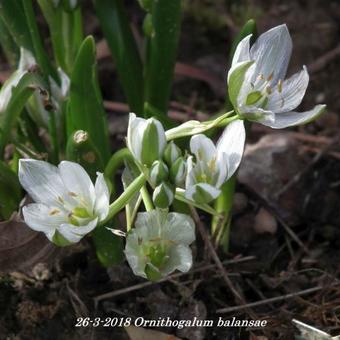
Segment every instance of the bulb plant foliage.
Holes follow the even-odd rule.
[[[85,237],[92,237],[100,261],[105,265],[112,265],[120,261],[124,255],[134,274],[150,280],[158,280],[176,271],[188,272],[193,264],[192,244],[195,240],[195,222],[189,214],[190,208],[196,208],[216,219],[218,215],[213,203],[224,194],[222,189],[236,172],[241,162],[246,138],[245,120],[260,123],[277,129],[308,123],[325,111],[325,105],[318,105],[310,111],[294,112],[304,97],[309,80],[306,67],[286,80],[286,72],[292,49],[292,42],[286,25],[277,26],[264,33],[251,45],[252,34],[241,37],[234,54],[230,69],[226,74],[231,111],[204,122],[190,120],[178,126],[166,116],[174,66],[180,21],[180,1],[138,1],[145,12],[145,25],[150,26],[145,35],[147,49],[145,58],[140,58],[122,2],[105,0],[93,1],[100,22],[111,49],[128,103],[135,113],[130,113],[126,136],[126,148],[114,152],[110,148],[106,116],[97,78],[95,47],[93,37],[83,38],[80,1],[37,0],[49,28],[53,50],[53,58],[49,56],[39,33],[31,0],[15,0],[1,4],[0,13],[2,46],[11,63],[17,66],[0,90],[0,164],[3,174],[0,178],[0,214],[3,219],[9,217],[9,202],[13,211],[13,202],[8,195],[21,196],[20,185],[32,201],[22,207],[22,215],[27,227],[45,234],[48,240],[59,246],[69,246],[80,241]],[[123,173],[123,191],[117,192],[116,187],[117,173]],[[125,230],[116,217],[124,208],[127,222]],[[10,13],[20,9],[20,20],[11,19]],[[8,143],[13,145],[13,152],[4,152]],[[172,30],[164,29],[172,19]],[[188,207],[177,211],[180,202]],[[217,134],[221,137],[215,139],[208,137]]]

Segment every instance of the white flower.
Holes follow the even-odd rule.
[[[19,179],[22,186],[36,203],[30,204],[23,207],[23,213],[24,219],[27,225],[34,230],[44,232],[49,240],[59,245],[63,245],[77,242],[84,236],[95,228],[99,222],[105,219],[108,214],[109,208],[109,191],[103,175],[98,172],[95,186],[86,172],[79,164],[67,161],[61,162],[57,167],[46,162],[29,159],[21,159],[19,163]]]
[[[166,146],[166,139],[164,129],[161,123],[157,120],[153,118],[148,119],[138,118],[134,113],[130,113],[129,120],[127,135],[127,145],[129,149],[135,158],[142,164],[150,167],[154,161],[162,158],[163,153]]]
[[[228,78],[229,96],[235,110],[241,117],[256,121],[273,128],[283,128],[307,123],[313,120],[325,110],[326,105],[317,105],[311,110],[304,112],[297,112],[293,111],[301,102],[305,94],[309,81],[309,76],[305,65],[302,70],[284,81],[292,49],[292,41],[286,25],[279,25],[262,34],[250,48],[250,41],[251,35],[244,38],[238,45],[234,55],[231,68],[228,74]]]
[[[177,213],[168,213],[157,210],[147,212],[138,214],[135,224],[135,228],[131,230],[127,237],[125,252],[127,260],[135,275],[153,280],[157,280],[168,275],[177,269],[183,272],[188,272],[192,265],[192,254],[189,246],[195,239],[195,226],[193,221],[188,215]]]
[[[200,204],[207,203],[218,197],[220,193],[220,188],[234,173],[240,164],[243,153],[245,138],[245,131],[243,121],[237,120],[228,124],[216,146],[209,138],[204,135],[196,135],[191,138],[190,145],[191,152],[195,155],[195,161],[191,155],[187,162],[187,173],[185,187],[185,197],[188,199]]]

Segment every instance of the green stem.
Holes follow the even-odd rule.
[[[121,210],[123,209],[128,202],[134,195],[136,193],[141,190],[144,185],[146,181],[144,174],[140,174],[126,189],[110,206],[108,215],[100,224],[100,225],[104,225],[111,219]]]
[[[59,148],[57,132],[56,121],[55,116],[55,112],[51,111],[50,114],[48,125],[49,132],[51,140],[51,157],[52,163],[57,164],[59,161]]]
[[[115,193],[115,183],[114,179],[117,172],[122,165],[124,165],[124,161],[129,161],[133,162],[133,157],[131,153],[128,149],[129,148],[123,148],[114,153],[110,159],[105,169],[104,174],[107,179],[109,179],[112,185],[112,191],[114,195]]]
[[[145,185],[144,185],[141,190],[142,199],[145,207],[146,211],[149,211],[154,210],[154,207],[149,193]]]

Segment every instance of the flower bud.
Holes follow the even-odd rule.
[[[156,207],[165,209],[165,208],[169,207],[172,203],[174,198],[174,188],[170,186],[170,184],[169,184],[165,182],[162,183],[156,187],[153,193],[153,201]]]
[[[166,147],[164,151],[164,157],[163,155],[165,162],[169,165],[167,166],[172,166],[173,163],[180,157],[181,157],[182,153],[181,149],[172,141],[166,146]]]
[[[152,186],[157,186],[167,179],[169,174],[169,172],[168,168],[164,162],[158,160],[153,163],[150,171],[149,180]]]
[[[179,157],[172,165],[170,169],[170,178],[172,182],[173,183],[177,185],[175,186],[181,186],[184,182],[186,174],[186,164],[185,160],[181,157]]]
[[[150,168],[152,164],[155,160],[161,159],[166,145],[166,139],[164,129],[161,123],[157,120],[153,118],[147,119],[136,117],[136,115],[130,112],[129,124],[127,134],[127,145],[129,149],[138,162]]]

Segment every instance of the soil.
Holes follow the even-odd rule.
[[[218,249],[220,260],[234,262],[224,265],[235,287],[242,293],[247,303],[275,299],[256,306],[241,308],[216,266],[203,267],[214,263],[200,236],[193,248],[196,270],[160,283],[144,285],[145,281],[134,276],[126,263],[105,270],[97,261],[91,243],[85,240],[57,259],[51,268],[36,268],[35,272],[26,274],[14,272],[0,277],[0,339],[129,339],[124,329],[117,327],[75,327],[78,317],[105,318],[124,317],[154,319],[168,316],[172,319],[213,319],[250,318],[268,321],[266,328],[250,329],[211,327],[194,329],[161,328],[157,330],[186,339],[293,339],[297,331],[291,322],[293,318],[315,326],[333,335],[340,334],[340,286],[333,283],[339,278],[340,234],[340,182],[339,141],[334,139],[338,135],[340,104],[339,76],[340,72],[340,54],[322,64],[323,58],[340,44],[340,2],[336,0],[289,0],[285,1],[241,0],[186,0],[182,33],[178,56],[180,62],[199,69],[212,77],[212,82],[200,81],[194,73],[190,76],[176,75],[172,98],[174,109],[185,112],[184,119],[198,112],[212,114],[224,106],[224,89],[230,44],[233,36],[232,29],[225,18],[230,16],[237,27],[249,17],[256,15],[259,33],[280,23],[287,23],[295,44],[289,73],[296,71],[304,64],[311,68],[311,83],[301,110],[309,108],[319,102],[328,103],[328,112],[318,122],[295,129],[299,155],[303,160],[296,183],[303,201],[297,220],[287,221],[281,211],[273,207],[273,203],[245,184],[237,184],[237,199],[231,229],[230,245],[228,252]],[[110,58],[102,58],[99,62],[99,77],[105,100],[124,103],[124,98]],[[121,112],[109,112],[113,150],[123,143],[126,114]],[[92,33],[99,42],[102,38],[90,1],[85,1],[86,33]],[[139,28],[143,17],[135,1],[126,1],[134,26]],[[248,137],[250,143],[254,143],[272,130],[253,125]],[[258,214],[261,209],[261,218],[271,217],[266,231],[254,227]],[[282,159],[282,171],[289,167],[290,158]],[[319,138],[330,140],[332,144],[327,150]],[[295,200],[287,194],[288,206],[294,208]],[[315,287],[319,289],[302,295],[294,294]],[[208,227],[208,217],[202,214],[201,221]],[[115,292],[116,296],[97,298],[109,292]],[[234,306],[234,310],[222,313],[216,311]],[[0,69],[6,70],[7,66],[3,64]],[[123,290],[132,286],[132,291]]]

